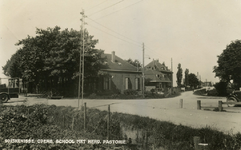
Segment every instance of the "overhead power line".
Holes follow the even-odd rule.
[[[137,2],[127,6],[123,8],[111,13],[101,17],[100,17],[95,20],[99,19],[109,16],[116,13],[117,12],[121,11],[122,10],[130,7],[144,0],[141,0]]]
[[[123,35],[105,26],[92,19],[88,17],[87,18],[99,25],[117,34],[132,41],[133,42],[134,42],[140,46],[142,46],[142,44],[132,39],[130,39],[130,38]]]
[[[105,28],[116,34],[117,34],[122,37],[124,38],[121,38],[105,31],[101,29],[91,25],[90,26],[107,34],[112,36],[125,42],[129,42],[127,43],[138,45],[140,47],[142,47],[142,43],[140,43],[123,35],[103,25],[92,19],[88,17],[87,17],[88,19]],[[146,50],[152,51],[156,51],[157,53],[157,50],[150,48],[152,47],[146,46],[144,46],[148,48]]]
[[[109,33],[100,29],[89,24],[89,26],[90,26],[101,31],[114,37],[121,40],[129,43],[132,44],[138,45],[139,47],[143,47],[141,45],[131,42],[119,37]]]
[[[139,3],[144,0],[139,0],[141,1],[138,1],[125,7],[111,13],[101,17],[94,20],[89,17],[86,17],[89,19],[99,25],[107,29],[116,34],[118,34],[119,36],[118,36],[115,35],[107,32],[101,29],[91,25],[90,26],[107,34],[118,39],[128,43],[138,45],[140,47],[142,47],[142,43],[140,43],[121,34],[101,24],[96,21],[95,20],[106,17],[107,16],[114,14],[120,11],[130,7],[137,4],[138,3]],[[111,5],[89,15],[90,16],[91,16],[99,12],[103,11],[120,3],[124,1],[125,0],[120,0],[122,1],[118,1],[118,2]],[[98,4],[95,6],[89,9],[87,10],[89,10],[102,4],[108,1],[109,0],[107,0],[103,2]],[[152,51],[156,51],[158,50],[154,50],[149,47],[146,48]],[[119,37],[120,35],[121,36],[121,37]],[[122,37],[123,37],[124,38],[121,38]]]
[[[108,1],[109,0],[105,0],[105,1],[98,4],[92,7],[87,9],[86,11],[88,11],[104,3]]]
[[[124,1],[125,0],[122,0],[109,6],[105,8],[91,14],[88,16],[91,16],[97,13],[107,9],[114,6],[115,5],[116,5]]]

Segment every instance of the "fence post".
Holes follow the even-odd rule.
[[[180,108],[183,108],[183,99],[180,99]]]
[[[65,129],[65,115],[63,115],[63,123]]]
[[[72,124],[72,131],[74,128],[74,117],[73,115]]]
[[[86,103],[84,103],[84,131],[86,131]]]
[[[108,114],[107,121],[107,140],[110,140],[110,105],[108,105],[108,112],[107,116]]]
[[[222,110],[222,101],[218,101],[218,108],[221,113]]]
[[[144,140],[145,144],[145,149],[148,149],[148,134],[146,130],[145,132],[145,142]]]
[[[197,109],[200,110],[201,110],[201,100],[197,100]]]
[[[1,99],[0,102],[0,113],[2,110],[1,111],[3,104],[2,100]]]
[[[199,145],[200,141],[200,137],[198,136],[194,136],[193,141],[194,139],[194,150],[200,150],[200,146]]]

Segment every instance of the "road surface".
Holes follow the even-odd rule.
[[[224,112],[212,111],[218,107],[218,101],[226,101],[226,98],[222,97],[213,97],[201,96],[193,95],[192,91],[187,92],[183,92],[180,96],[172,98],[159,99],[131,100],[104,100],[96,99],[94,100],[86,99],[78,101],[77,99],[64,99],[58,100],[35,98],[29,97],[25,98],[13,99],[3,105],[17,105],[25,103],[26,105],[30,105],[38,103],[44,103],[49,105],[66,106],[78,107],[78,103],[81,106],[84,102],[90,108],[96,108],[102,110],[107,110],[109,104],[110,106],[111,112],[119,112],[138,115],[143,116],[148,116],[148,117],[163,121],[169,121],[178,125],[179,124],[196,128],[206,127],[207,126],[225,133],[236,133],[241,132],[241,107],[227,107],[227,105],[223,105]],[[201,100],[202,109],[197,111],[197,100]],[[183,99],[183,108],[180,108],[180,99]]]

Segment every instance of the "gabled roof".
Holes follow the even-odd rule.
[[[134,66],[117,56],[115,54],[114,58],[115,58],[114,62],[112,62],[112,55],[114,54],[102,54],[101,58],[102,57],[107,59],[106,60],[105,64],[106,66],[100,70],[111,71],[115,71],[130,72],[137,72],[142,73],[136,69],[138,68]]]
[[[171,82],[171,81],[167,76],[166,74],[165,76],[165,74],[155,70],[145,70],[144,75],[145,73],[145,78],[148,79],[150,79],[150,82]]]
[[[155,70],[160,72],[164,72],[171,73],[173,72],[169,70],[167,66],[164,65],[166,64],[163,64],[159,63],[159,60],[154,60],[145,66],[145,70]]]

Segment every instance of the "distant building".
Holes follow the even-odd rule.
[[[206,87],[213,86],[213,83],[209,81],[204,81],[206,82],[201,82],[201,87]]]
[[[146,65],[145,68],[145,80],[146,86],[154,86],[159,89],[162,89],[169,88],[173,87],[173,72],[169,69],[168,68],[165,64],[165,63],[160,64],[159,60],[153,60],[153,61]]]

